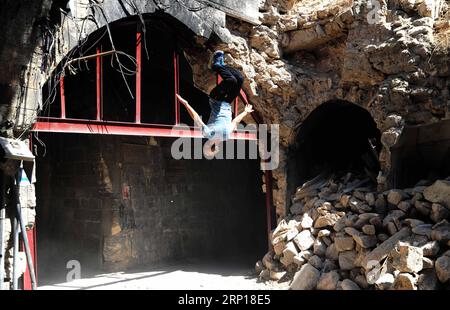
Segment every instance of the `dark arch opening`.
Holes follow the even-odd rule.
[[[391,186],[398,188],[413,187],[419,182],[423,185],[428,185],[438,179],[443,179],[450,176],[450,120],[445,120],[433,124],[414,126],[405,126],[397,144],[391,148],[391,165],[392,169],[389,178]]]
[[[296,186],[322,173],[335,173],[351,171],[359,173],[363,172],[374,178],[380,169],[378,159],[378,155],[381,149],[381,134],[369,112],[363,108],[347,101],[339,100],[332,100],[324,103],[310,113],[300,127],[294,144],[290,153],[289,184]]]

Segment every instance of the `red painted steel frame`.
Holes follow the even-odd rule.
[[[50,118],[39,118],[37,124],[36,122],[32,131],[39,132],[69,133],[88,134],[117,135],[140,136],[176,137],[182,137],[201,138],[203,137],[200,129],[189,127],[189,129],[173,129],[173,125],[147,124],[140,124],[117,122],[113,122],[86,120]],[[256,140],[257,136],[256,132],[233,132],[230,139],[251,140]]]
[[[62,76],[61,74],[60,81],[60,106],[61,110],[60,114],[62,119],[64,119],[66,118],[65,99],[64,78],[63,74]]]
[[[33,131],[69,133],[94,134],[128,135],[139,136],[182,137],[196,137],[201,138],[202,134],[198,129],[180,130],[173,131],[172,126],[147,124],[141,124],[141,85],[142,63],[142,33],[138,30],[136,38],[136,58],[137,62],[136,85],[136,110],[135,123],[129,123],[109,122],[101,121],[101,81],[102,76],[101,67],[101,56],[97,57],[97,121],[83,120],[74,120],[66,119],[65,108],[64,77],[62,76],[60,80],[61,100],[61,119],[41,118],[34,126]],[[267,170],[264,173],[266,188],[266,215],[268,240],[272,229],[272,172]],[[174,69],[174,94],[179,94],[179,55],[174,51],[173,61]],[[234,139],[257,140],[257,133],[245,133],[233,132],[230,138]],[[180,124],[180,106],[178,100],[175,95],[174,103],[175,115],[175,124]],[[241,89],[240,97],[244,104],[249,104],[246,94]],[[255,111],[252,116],[257,124],[261,124],[262,120]],[[239,99],[237,98],[234,103],[234,113],[237,117]],[[217,79],[217,83],[221,83],[221,78],[218,74]],[[269,239],[269,249],[271,246]]]
[[[136,59],[137,63],[136,82],[136,97],[135,122],[139,124],[141,123],[141,95],[142,95],[141,91],[142,91],[141,87],[142,67],[142,33],[138,30],[136,40],[137,38],[136,45]]]
[[[97,56],[96,59],[96,93],[97,99],[96,104],[96,120],[101,120],[102,110],[101,112],[102,104],[102,58],[101,56]],[[97,55],[100,54],[101,53],[101,49],[97,47],[96,53],[97,51]]]

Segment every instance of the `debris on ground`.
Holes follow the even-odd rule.
[[[433,182],[420,181],[414,188],[396,189],[379,192],[368,177],[347,173],[341,177],[321,175],[299,187],[293,196],[289,214],[285,219],[281,220],[271,235],[272,248],[257,265],[259,266],[258,274],[261,281],[275,281],[279,283],[289,283],[291,289],[355,290],[359,289],[394,290],[429,290],[450,288],[450,178]]]

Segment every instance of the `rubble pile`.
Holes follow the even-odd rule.
[[[262,281],[272,280],[280,283],[290,281],[290,289],[302,290],[311,289],[329,290],[388,289],[430,290],[450,288],[450,177],[444,180],[438,180],[433,183],[421,181],[414,188],[394,189],[383,192],[377,192],[370,179],[348,173],[341,177],[325,177],[321,175],[299,187],[293,197],[289,215],[285,219],[281,220],[271,236],[272,249],[256,265],[256,271]]]

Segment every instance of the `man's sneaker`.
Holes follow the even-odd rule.
[[[214,68],[216,66],[222,67],[225,65],[224,60],[224,52],[220,50],[217,50],[212,56],[210,62],[210,68]]]

